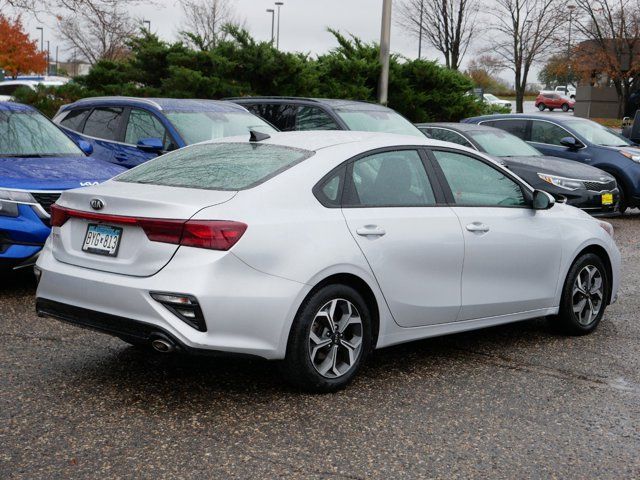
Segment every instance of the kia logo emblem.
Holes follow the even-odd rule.
[[[92,209],[96,210],[100,210],[104,208],[104,203],[102,200],[95,198],[90,201],[90,205]]]

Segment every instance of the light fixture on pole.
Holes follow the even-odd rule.
[[[271,43],[273,46],[274,42],[274,37],[275,33],[274,29],[275,23],[275,10],[273,9],[267,9],[266,12],[271,14]]]
[[[143,20],[142,23],[147,25],[147,32],[150,33],[151,29],[150,30],[151,21],[149,20]]]
[[[379,90],[378,95],[380,104],[386,105],[388,101],[388,90],[390,59],[390,40],[391,24],[392,0],[383,0],[382,22],[381,29],[380,54],[381,72],[379,82]]]
[[[277,19],[277,27],[276,44],[276,48],[279,49],[280,28],[280,15],[281,7],[285,4],[282,2],[274,2],[277,7],[278,12]]]

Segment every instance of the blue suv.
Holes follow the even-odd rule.
[[[94,150],[93,157],[130,168],[154,158],[162,153],[203,141],[230,136],[245,135],[251,130],[267,133],[276,132],[273,127],[241,106],[230,102],[206,100],[145,98],[117,97],[98,97],[83,99],[61,107],[53,120],[74,139],[89,142]]]
[[[462,122],[479,124],[500,128],[528,142],[545,155],[564,158],[591,165],[607,172],[615,178],[620,190],[619,209],[622,214],[627,208],[640,207],[640,151],[634,143],[609,129],[591,120],[559,114],[505,114],[483,116],[466,119]]]
[[[127,170],[121,167],[85,156],[91,153],[91,146],[83,141],[77,145],[49,120],[31,107],[8,102],[0,102],[0,267],[16,268],[33,264],[50,232],[49,221],[50,207],[64,190],[97,184]]]

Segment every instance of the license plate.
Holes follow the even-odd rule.
[[[611,193],[605,193],[603,194],[602,195],[602,205],[612,205],[613,203],[613,194]]]
[[[83,251],[90,253],[113,257],[117,256],[123,229],[119,227],[99,224],[89,224],[87,230],[82,248]]]

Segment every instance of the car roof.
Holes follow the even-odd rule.
[[[496,114],[473,117],[463,120],[466,122],[485,121],[495,119],[520,119],[551,120],[560,123],[572,120],[589,120],[583,118],[572,116],[567,116],[566,114],[556,113],[517,113],[515,114]]]
[[[167,110],[174,111],[187,111],[191,112],[202,111],[227,112],[246,112],[245,108],[234,103],[216,100],[202,99],[184,99],[162,98],[149,98],[118,96],[104,96],[100,97],[92,97],[84,98],[70,104],[64,105],[60,110],[65,110],[73,107],[116,104],[130,106],[145,106],[150,107],[159,111]]]
[[[280,132],[271,133],[269,138],[258,142],[264,144],[270,144],[311,151],[318,151],[326,148],[350,144],[362,143],[363,149],[371,149],[389,146],[413,145],[418,146],[450,146],[449,143],[416,136],[386,133],[332,130],[333,131],[302,131]],[[241,137],[228,137],[205,142],[201,144],[248,142],[246,135]]]
[[[438,128],[445,128],[461,132],[477,131],[500,130],[493,127],[483,125],[471,123],[440,122],[432,122],[430,123],[420,123],[415,125],[419,128],[427,128],[431,127]]]
[[[13,102],[0,102],[0,111],[23,112],[37,112],[37,110],[30,106]]]
[[[346,99],[335,99],[325,98],[303,97],[277,96],[251,96],[249,97],[242,97],[226,98],[227,101],[242,103],[265,103],[271,101],[275,101],[279,103],[290,102],[313,103],[331,108],[350,108],[369,111],[387,111],[392,109],[376,103]]]

